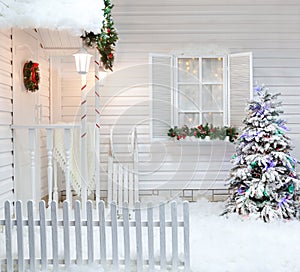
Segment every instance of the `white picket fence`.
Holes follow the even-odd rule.
[[[109,211],[106,212],[104,201],[98,203],[97,209],[93,209],[93,203],[89,200],[86,205],[86,219],[82,219],[80,202],[76,201],[74,207],[74,219],[70,219],[73,214],[67,200],[63,204],[62,216],[60,220],[56,202],[51,202],[51,206],[47,210],[43,201],[39,203],[38,217],[35,213],[34,203],[30,200],[27,204],[27,216],[24,217],[22,203],[17,200],[15,210],[15,220],[12,215],[13,205],[9,202],[5,202],[5,219],[0,221],[0,226],[5,229],[5,257],[0,255],[0,271],[57,271],[61,269],[67,269],[73,264],[101,264],[105,271],[144,271],[166,270],[177,271],[190,271],[189,222],[189,207],[187,202],[183,202],[183,220],[178,220],[177,202],[171,202],[170,213],[170,220],[165,220],[169,214],[165,212],[169,205],[161,203],[158,207],[158,214],[154,213],[154,207],[149,205],[143,210],[137,201],[134,211],[134,220],[130,219],[128,204],[123,204],[123,214],[122,219],[117,219],[117,208],[115,202],[111,203]],[[93,212],[97,211],[96,216]]]

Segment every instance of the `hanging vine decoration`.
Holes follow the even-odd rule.
[[[23,75],[24,85],[27,91],[35,92],[40,89],[39,88],[40,75],[39,74],[39,64],[31,61],[29,61],[25,63],[23,69]]]
[[[97,34],[93,32],[86,32],[81,37],[85,45],[89,47],[96,47],[99,52],[101,56],[101,61],[103,64],[105,69],[108,69],[112,71],[114,59],[115,58],[114,53],[114,48],[118,39],[118,34],[114,26],[114,21],[111,15],[111,11],[114,5],[112,4],[110,0],[104,0],[104,10],[103,8],[104,16],[104,20],[102,21],[102,25],[101,32]]]

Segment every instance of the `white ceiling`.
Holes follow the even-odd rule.
[[[43,48],[48,51],[50,55],[64,55],[65,50],[66,51],[72,51],[77,50],[81,47],[82,43],[82,39],[78,36],[74,36],[70,31],[64,30],[55,30],[43,29],[41,28],[37,30],[40,38],[42,48]]]

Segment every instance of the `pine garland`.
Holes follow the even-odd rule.
[[[29,61],[25,63],[23,69],[23,79],[26,90],[33,92],[39,90],[39,83],[40,79],[39,72],[39,64],[31,61]]]
[[[81,37],[83,40],[86,46],[91,47],[96,47],[99,52],[101,56],[101,61],[106,69],[112,70],[115,57],[114,54],[114,48],[118,39],[118,34],[114,26],[114,21],[111,15],[111,11],[114,6],[110,0],[104,0],[104,10],[103,8],[104,16],[104,20],[102,21],[102,25],[101,32],[97,34],[91,32],[87,32]]]

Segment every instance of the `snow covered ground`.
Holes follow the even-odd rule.
[[[278,272],[283,271],[296,272],[300,272],[300,260],[299,256],[300,248],[300,222],[298,221],[265,223],[259,220],[243,218],[233,215],[228,218],[219,216],[223,209],[225,203],[219,202],[211,203],[205,200],[190,204],[191,258],[192,271],[235,272],[235,271],[252,272]],[[83,271],[88,272],[99,271],[103,271],[100,266],[86,266],[80,267],[73,265],[69,271],[76,272]],[[0,233],[0,248],[1,258],[4,251],[4,233]]]

